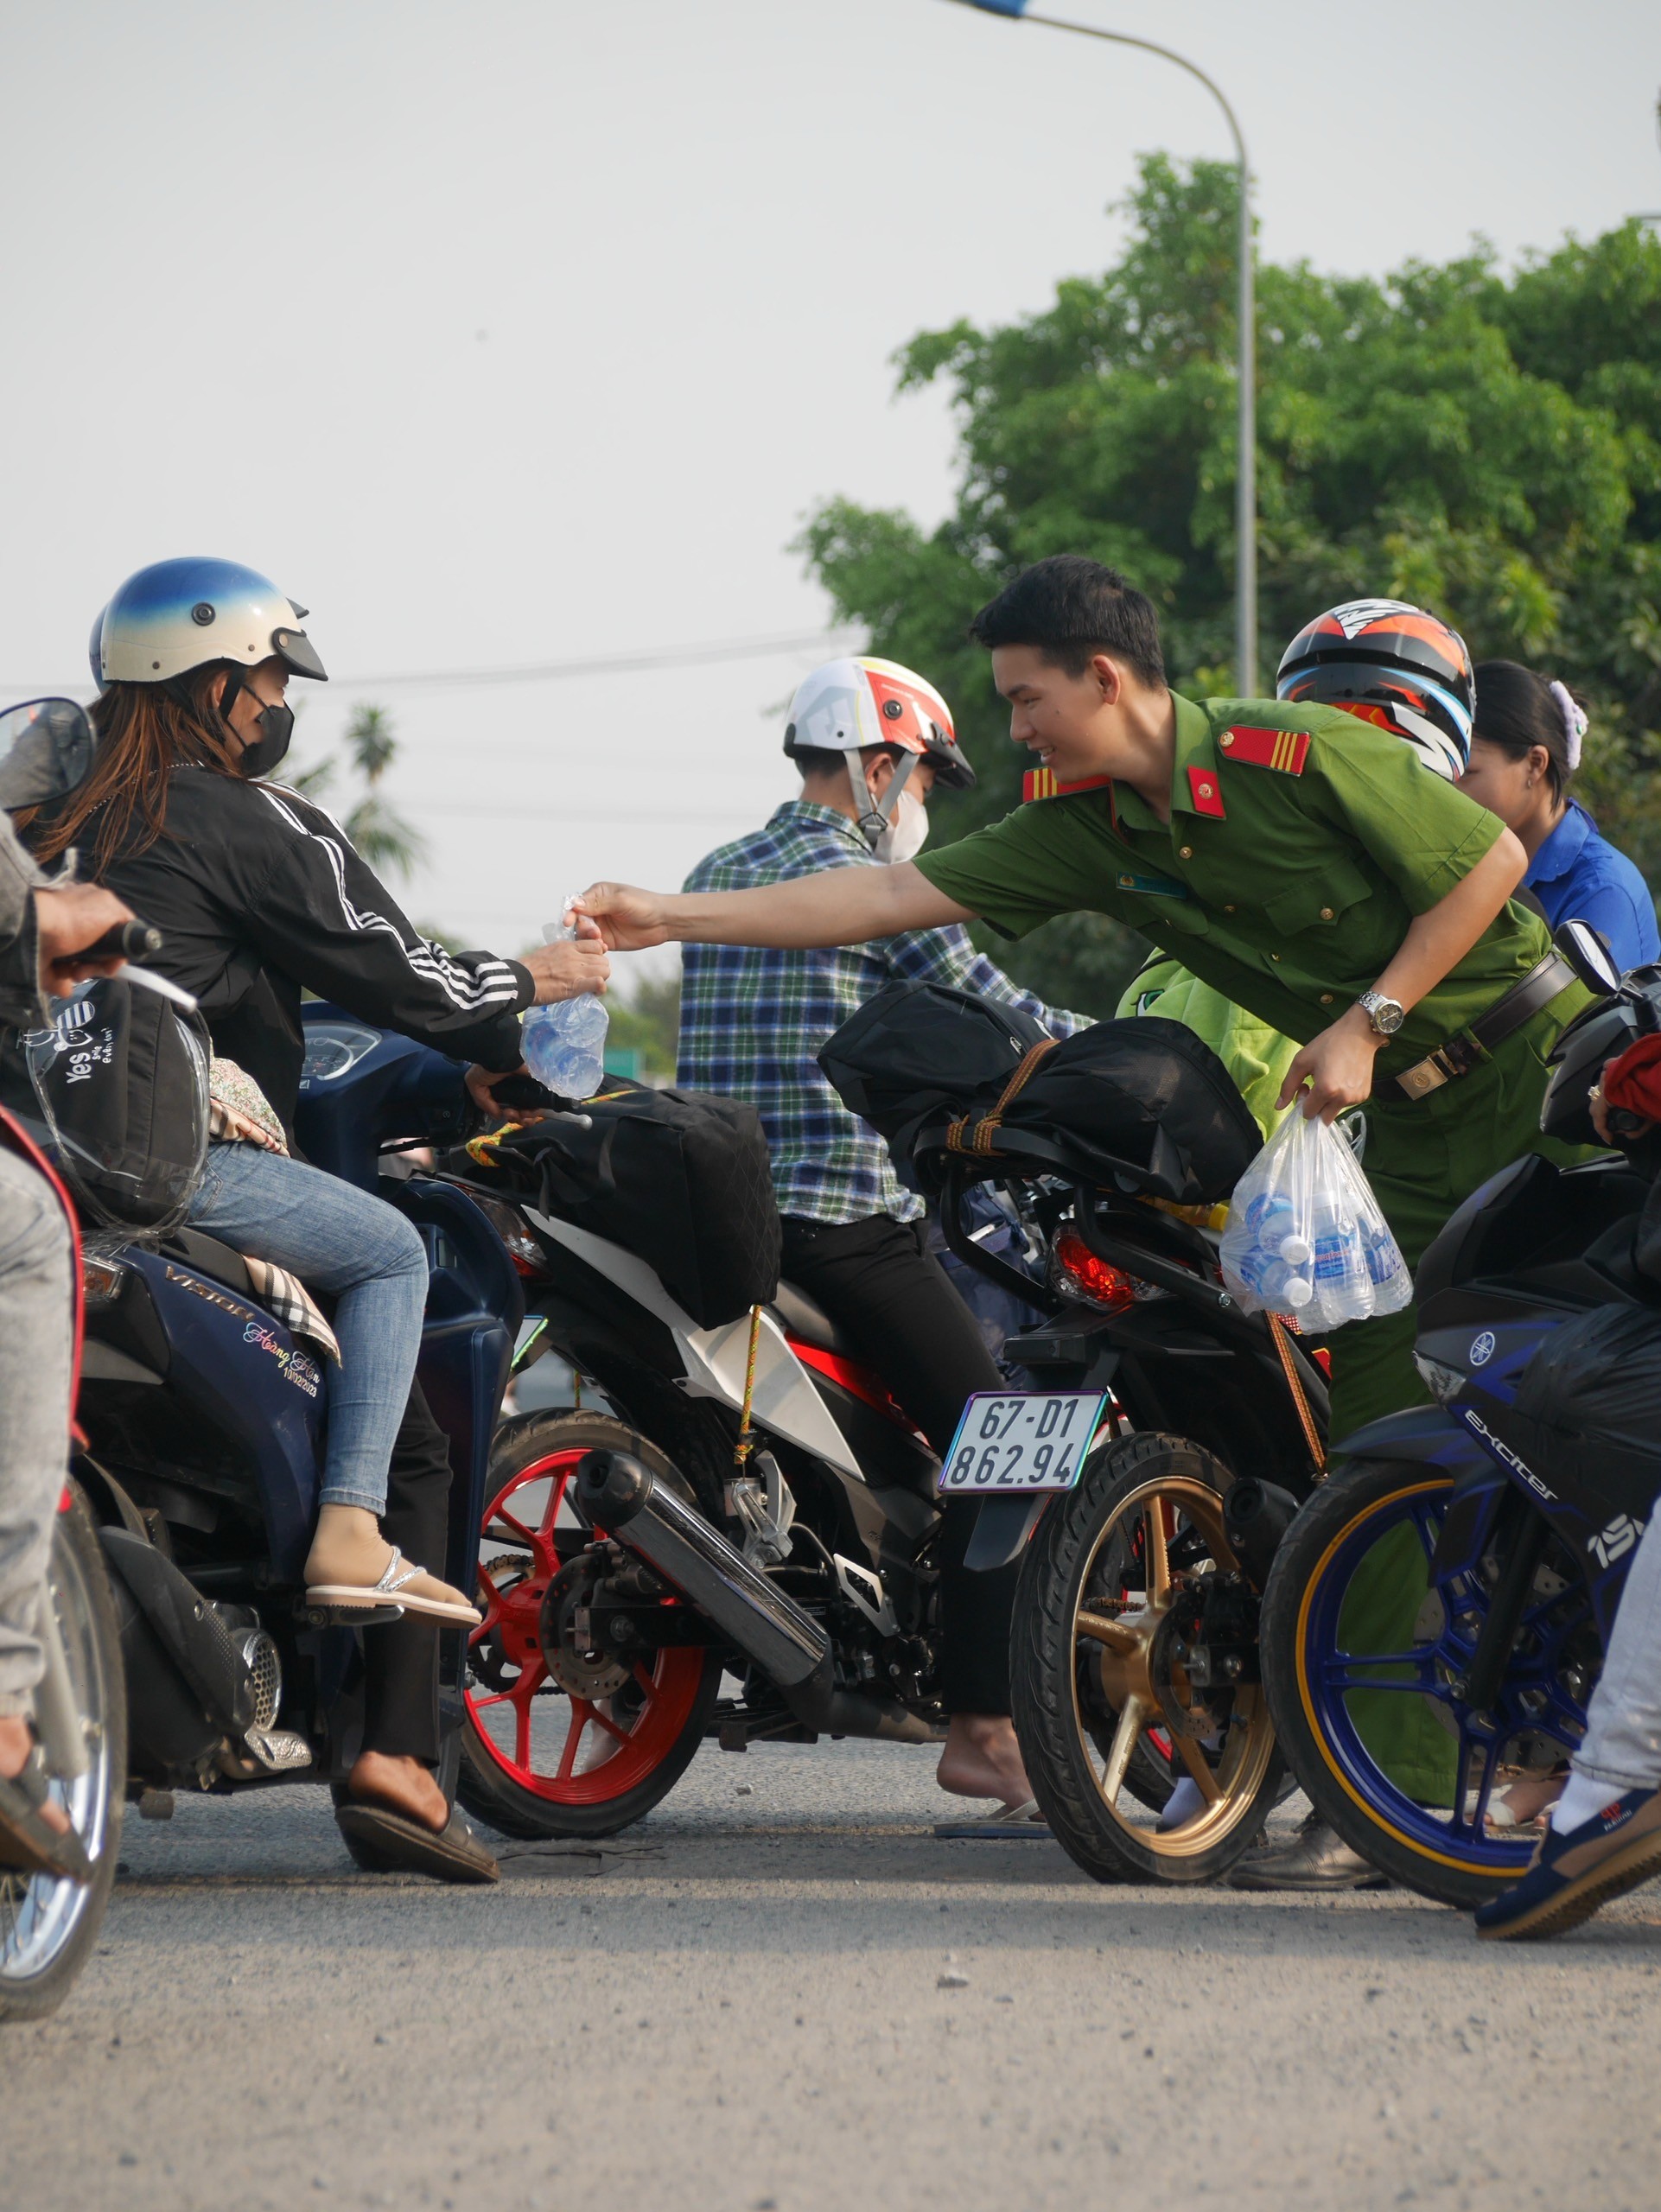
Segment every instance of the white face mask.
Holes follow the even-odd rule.
[[[925,799],[909,783],[901,791],[893,819],[878,837],[874,854],[880,863],[896,865],[908,861],[920,852],[927,839],[929,825]]]

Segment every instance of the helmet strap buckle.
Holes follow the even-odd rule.
[[[892,827],[902,794],[917,764],[918,755],[910,753],[898,764],[884,799],[879,802],[872,793],[866,775],[866,765],[861,753],[850,748],[844,752],[853,799],[857,809],[856,824],[874,853],[881,836]]]

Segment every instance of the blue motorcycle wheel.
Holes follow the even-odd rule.
[[[1567,1553],[1549,1552],[1526,1605],[1521,1630],[1491,1715],[1474,1714],[1460,1695],[1486,1611],[1492,1572],[1442,1575],[1432,1562],[1452,1478],[1435,1466],[1361,1460],[1345,1465],[1305,1504],[1278,1549],[1265,1593],[1259,1631],[1265,1684],[1281,1746],[1314,1808],[1349,1844],[1392,1879],[1443,1903],[1470,1907],[1515,1882],[1531,1858],[1535,1834],[1499,1825],[1502,1793],[1511,1781],[1547,1775],[1567,1761],[1578,1743],[1601,1653],[1588,1593]],[[1384,1612],[1398,1623],[1392,1634],[1361,1633],[1364,1616]]]

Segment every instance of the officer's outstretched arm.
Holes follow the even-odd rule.
[[[914,866],[838,868],[760,887],[734,892],[666,894],[608,882],[594,884],[574,906],[597,920],[609,949],[632,951],[671,940],[795,949],[854,944],[904,931],[975,918],[971,912],[937,891]]]
[[[1373,984],[1375,989],[1410,1010],[1462,960],[1500,912],[1528,868],[1525,849],[1508,829],[1480,861],[1441,900],[1414,919],[1396,954]],[[1389,1039],[1375,1035],[1365,1010],[1355,1006],[1301,1049],[1289,1068],[1279,1102],[1283,1108],[1308,1084],[1301,1109],[1329,1122],[1347,1106],[1360,1103],[1371,1094],[1373,1060]]]

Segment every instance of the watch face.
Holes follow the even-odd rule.
[[[1399,1003],[1386,998],[1376,997],[1369,1004],[1370,1019],[1376,1032],[1387,1035],[1394,1034],[1400,1027],[1404,1019],[1404,1010]]]

